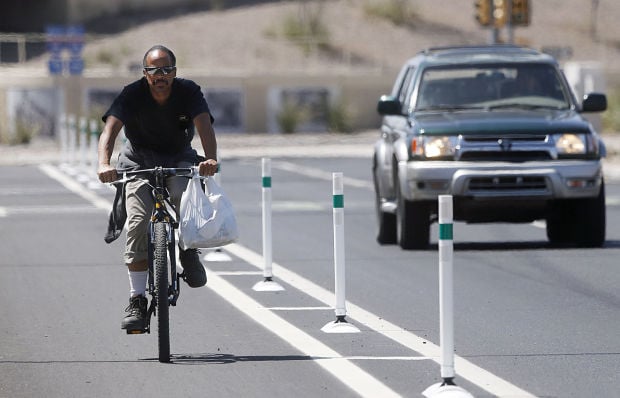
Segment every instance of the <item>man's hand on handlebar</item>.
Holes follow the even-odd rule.
[[[199,163],[198,167],[198,171],[201,176],[213,176],[218,170],[218,163],[216,160],[212,159],[207,159],[207,160]]]
[[[99,180],[104,183],[110,183],[115,181],[118,179],[118,175],[117,171],[113,166],[109,165],[102,165],[100,164],[97,172]]]

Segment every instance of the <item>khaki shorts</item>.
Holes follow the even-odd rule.
[[[127,182],[126,189],[127,233],[126,246],[124,256],[124,260],[126,264],[136,263],[147,259],[148,241],[147,242],[149,220],[154,206],[152,195],[152,188],[147,184],[145,180],[138,179]],[[177,221],[181,197],[187,186],[189,179],[184,177],[167,177],[166,182],[170,196],[170,200],[174,205],[177,212]]]

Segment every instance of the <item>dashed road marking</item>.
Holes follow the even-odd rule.
[[[438,363],[440,362],[440,347],[423,338],[412,333],[350,302],[347,302],[349,317],[392,340]],[[526,391],[461,357],[455,355],[455,367],[457,371],[457,376],[463,378],[494,395],[500,397],[516,396],[523,397],[535,397],[530,393]],[[335,301],[333,293],[274,262],[272,265],[274,276],[312,297],[328,305],[332,305]],[[223,249],[258,268],[262,268],[263,260],[261,255],[239,244],[231,244],[224,247]]]

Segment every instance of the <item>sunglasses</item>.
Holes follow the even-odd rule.
[[[162,67],[144,67],[144,71],[148,74],[152,76],[160,73],[164,75],[168,75],[176,70],[176,66],[166,66]]]

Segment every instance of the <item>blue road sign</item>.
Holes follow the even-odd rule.
[[[81,75],[83,71],[84,67],[84,61],[81,57],[77,56],[78,57],[71,57],[68,63],[68,67],[70,75]]]
[[[73,56],[78,55],[82,52],[84,45],[84,35],[85,31],[83,26],[79,25],[71,25],[66,28],[66,45],[69,50]]]
[[[65,27],[58,25],[50,25],[46,27],[46,34],[47,48],[50,53],[55,54],[60,54],[64,46],[65,34]]]
[[[63,60],[59,57],[61,56],[55,56],[53,54],[48,62],[48,66],[50,74],[55,75],[61,75],[63,71]]]

